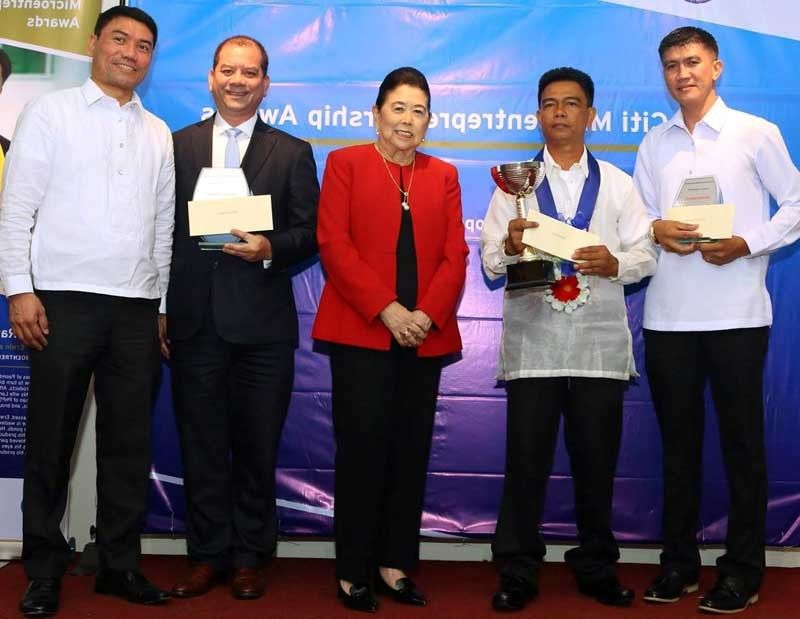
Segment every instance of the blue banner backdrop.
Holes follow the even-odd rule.
[[[780,126],[796,162],[800,153],[800,130],[796,124],[800,86],[789,78],[800,63],[798,39],[751,31],[732,14],[711,24],[691,20],[702,15],[702,6],[657,0],[651,5],[680,6],[682,17],[595,0],[563,0],[450,3],[365,1],[341,2],[177,0],[169,3],[141,0],[133,3],[154,15],[161,29],[156,59],[142,93],[147,107],[177,129],[214,111],[205,80],[216,43],[239,32],[260,39],[269,50],[272,85],[260,113],[267,122],[313,143],[321,175],[330,149],[373,139],[370,111],[380,80],[392,68],[408,64],[420,68],[431,82],[433,119],[424,150],[456,164],[460,173],[470,254],[468,280],[458,314],[465,345],[462,359],[448,366],[443,374],[429,472],[422,533],[432,536],[489,536],[494,530],[504,465],[505,398],[494,377],[501,327],[502,290],[482,276],[477,241],[493,185],[487,169],[495,163],[532,158],[542,139],[536,125],[536,85],[540,73],[555,66],[571,65],[589,72],[596,82],[598,118],[587,140],[595,154],[631,172],[637,146],[647,130],[670,117],[675,107],[664,91],[656,48],[661,37],[676,26],[696,23],[716,35],[727,67],[719,88],[728,105],[766,117]],[[292,403],[283,436],[277,474],[281,533],[288,535],[331,535],[332,529],[334,444],[331,429],[329,360],[313,348],[309,333],[324,279],[318,262],[295,275],[294,284],[300,314],[301,338]],[[770,480],[767,544],[800,546],[800,454],[793,444],[800,431],[800,375],[798,313],[800,248],[794,246],[774,255],[768,277],[775,313],[765,380],[766,430]],[[623,441],[616,481],[614,528],[622,542],[658,541],[661,509],[660,440],[644,372],[627,390]],[[182,531],[184,515],[180,458],[166,380],[156,409],[154,480],[147,525],[151,531]],[[698,533],[704,544],[724,539],[728,501],[713,409],[709,406],[705,443],[702,521]],[[543,530],[550,539],[575,537],[569,462],[560,445],[550,486]],[[638,368],[643,371],[641,312],[645,285],[626,291]]]

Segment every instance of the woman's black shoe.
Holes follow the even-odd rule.
[[[378,605],[369,586],[364,584],[353,584],[350,588],[349,594],[342,588],[341,583],[338,583],[338,587],[337,596],[347,608],[358,611],[373,613],[377,611]]]
[[[379,575],[378,580],[378,591],[390,596],[396,601],[403,604],[418,606],[426,606],[427,600],[423,593],[418,589],[416,585],[410,578],[406,577],[401,578],[396,581],[396,589],[389,586]]]

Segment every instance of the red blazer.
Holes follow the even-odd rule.
[[[321,260],[327,276],[312,334],[315,339],[379,350],[389,350],[392,336],[379,317],[380,311],[396,299],[396,248],[401,221],[399,191],[390,179],[381,157],[372,144],[344,148],[330,153],[327,160],[319,203],[317,234]],[[417,262],[418,292],[417,307],[429,316],[434,324],[418,351],[419,356],[438,356],[461,350],[461,342],[456,319],[456,308],[465,280],[467,248],[462,220],[460,187],[456,168],[443,161],[418,152],[409,197]],[[399,178],[398,166],[387,162],[395,177]],[[408,187],[410,167],[402,170]]]

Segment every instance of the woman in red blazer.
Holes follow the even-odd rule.
[[[426,599],[406,574],[418,561],[418,538],[434,415],[443,357],[462,349],[455,311],[465,280],[467,249],[461,215],[460,189],[456,167],[417,151],[430,121],[430,89],[422,72],[405,66],[388,74],[381,85],[373,111],[376,142],[333,151],[327,160],[319,206],[317,236],[327,280],[313,330],[313,338],[331,343],[333,418],[336,438],[335,509],[336,565],[340,597],[349,608],[373,612],[378,607],[371,587],[377,573],[377,586],[402,603],[425,605]]]

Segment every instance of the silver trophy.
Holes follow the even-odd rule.
[[[525,219],[527,215],[524,204],[524,197],[535,191],[544,179],[544,170],[543,163],[539,161],[524,161],[498,165],[491,168],[491,175],[496,184],[503,192],[513,195],[516,199],[517,217]],[[542,287],[546,287],[555,282],[554,263],[536,252],[532,247],[525,245],[518,262],[507,266],[507,283],[506,288],[510,290]]]

